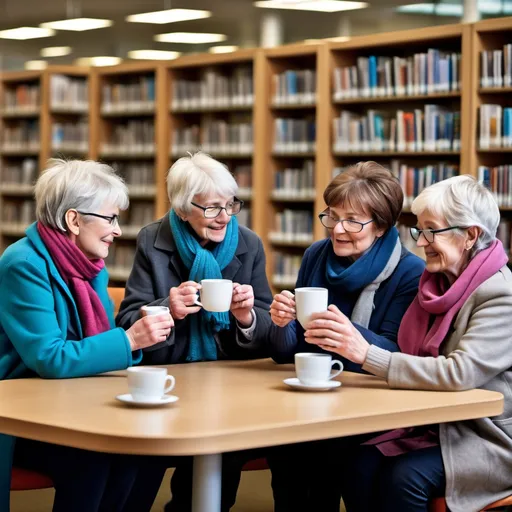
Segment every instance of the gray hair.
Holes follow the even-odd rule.
[[[411,208],[413,214],[418,215],[426,211],[438,217],[444,218],[450,226],[468,227],[475,226],[480,227],[481,233],[473,248],[470,256],[474,257],[478,252],[488,247],[495,239],[500,220],[500,212],[497,204],[491,192],[483,185],[475,180],[471,175],[460,175],[439,182],[423,190],[412,203]],[[455,230],[454,233],[461,235],[461,230]]]
[[[192,210],[191,202],[195,195],[205,195],[216,194],[222,197],[229,197],[237,195],[238,186],[234,178],[225,165],[203,152],[198,152],[179,159],[170,167],[167,177],[167,189],[169,201],[172,209],[188,214]]]
[[[122,178],[108,165],[90,160],[85,161],[77,160],[50,159],[46,168],[37,181],[35,187],[36,217],[39,222],[53,228],[63,231],[67,231],[65,216],[66,212],[71,209],[93,212],[103,207],[108,202],[122,210],[127,210],[129,203],[128,190]]]

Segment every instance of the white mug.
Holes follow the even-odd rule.
[[[175,384],[175,378],[171,375],[167,375],[167,368],[143,367],[131,367],[127,369],[128,385],[129,391],[135,401],[158,402],[163,396],[174,388]]]
[[[295,291],[296,317],[304,329],[310,318],[313,313],[322,312],[326,311],[328,306],[328,291],[326,288],[314,287],[304,287],[300,288],[296,288]]]
[[[200,281],[201,287],[199,292],[200,296],[200,302],[196,300],[195,304],[201,306],[206,310],[212,312],[226,312],[230,310],[233,292],[233,284],[231,280],[223,279],[204,279]]]
[[[343,364],[338,360],[333,361],[331,356],[327,354],[313,353],[297,353],[295,356],[295,367],[297,376],[301,383],[308,386],[313,386],[325,384],[326,382],[340,374],[343,370]],[[334,373],[330,373],[334,365],[338,365],[339,369]]]
[[[149,316],[158,315],[169,314],[169,308],[164,306],[142,306],[141,309],[143,313],[143,316]]]

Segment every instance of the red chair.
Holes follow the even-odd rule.
[[[485,507],[482,511],[487,511],[496,509],[501,507],[512,506],[512,495],[503,499],[497,501]],[[430,506],[430,512],[447,512],[447,510],[445,498],[437,498],[433,500]]]
[[[34,490],[50,488],[53,488],[53,483],[51,479],[45,475],[32,471],[15,467],[12,468],[10,490],[13,491]]]
[[[264,470],[269,469],[265,458],[258,458],[260,459],[255,459],[250,461],[245,464],[242,470],[245,471],[253,471]]]

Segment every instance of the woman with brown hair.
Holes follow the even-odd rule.
[[[395,224],[402,210],[403,193],[399,183],[388,170],[373,161],[358,163],[333,179],[324,192],[326,210],[319,215],[319,220],[328,229],[329,237],[315,243],[306,251],[299,272],[296,287],[322,287],[328,289],[329,310],[334,307],[350,320],[351,329],[358,332],[368,343],[392,352],[398,351],[397,334],[402,317],[417,293],[419,280],[425,262],[402,247]],[[322,443],[313,443],[306,446],[283,447],[270,452],[269,461],[272,468],[277,511],[298,510],[327,510],[339,508],[339,495],[334,497],[326,477],[329,460],[321,460],[318,464],[306,461],[310,457],[320,457]],[[272,356],[277,363],[293,362],[294,354],[301,352],[328,353],[343,362],[346,371],[362,372],[361,365],[354,363],[332,351],[326,338],[326,344],[310,341],[296,318],[294,295],[287,290],[275,295],[270,311],[273,323],[270,339]],[[326,489],[317,494],[310,506],[303,492],[297,490]],[[308,475],[307,464],[314,474]],[[288,492],[281,488],[285,481]],[[311,485],[314,479],[319,485]]]

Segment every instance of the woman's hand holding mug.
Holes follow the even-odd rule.
[[[162,307],[162,312],[157,314],[147,314],[133,324],[126,332],[132,351],[149,347],[166,340],[170,333],[171,329],[174,325],[174,321],[168,309]]]
[[[293,320],[296,320],[295,299],[294,294],[287,290],[275,295],[270,308],[270,312],[273,323],[280,327],[284,327]]]
[[[201,288],[200,284],[193,281],[185,281],[178,286],[170,289],[169,300],[169,305],[171,313],[174,319],[179,320],[184,319],[187,315],[199,312],[201,308],[200,306],[194,305],[198,299],[198,292]]]

